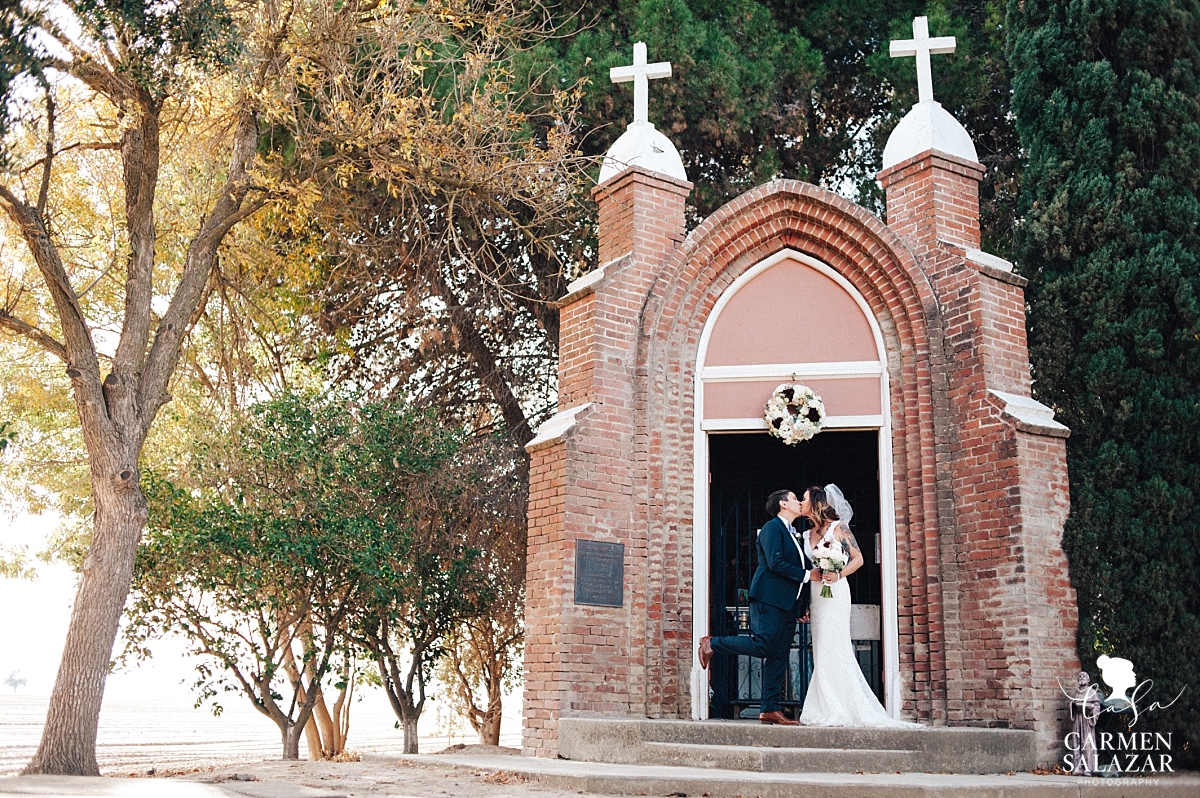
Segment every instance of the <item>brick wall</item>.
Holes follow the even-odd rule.
[[[662,597],[650,593],[650,573],[660,570],[661,551],[648,552],[647,528],[635,521],[633,449],[635,433],[634,390],[638,324],[646,292],[662,268],[663,260],[677,249],[684,232],[684,203],[691,185],[634,168],[595,190],[603,231],[600,244],[602,274],[562,302],[559,375],[561,411],[591,402],[565,438],[532,451],[526,627],[524,749],[530,754],[554,756],[557,717],[574,714],[645,714],[647,692],[661,693],[660,680],[647,674],[646,628],[651,619],[662,617]],[[615,608],[574,604],[574,552],[577,539],[622,543],[625,547],[624,606]]]
[[[946,657],[946,716],[950,723],[1037,729],[1041,759],[1048,764],[1058,758],[1065,700],[1057,684],[1078,669],[1074,643],[1076,617],[1059,538],[1068,507],[1064,446],[1057,430],[1024,428],[988,389],[1029,397],[1031,386],[1025,331],[1022,278],[973,264],[966,250],[978,248],[977,184],[983,168],[948,156],[928,152],[880,174],[888,199],[889,226],[901,232],[933,285],[941,304],[949,425],[938,437],[947,455],[939,457],[939,467],[949,472],[952,490],[944,507],[940,556],[942,602],[946,612],[942,651],[929,654]]]

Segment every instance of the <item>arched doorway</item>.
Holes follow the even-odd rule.
[[[693,640],[707,634],[734,634],[743,631],[747,601],[744,593],[753,572],[753,535],[765,520],[761,501],[774,488],[838,481],[856,506],[855,532],[870,560],[852,587],[855,603],[853,636],[867,676],[892,716],[899,716],[899,666],[896,597],[896,547],[888,377],[882,332],[862,296],[829,265],[797,251],[784,248],[745,271],[721,295],[704,325],[697,353],[694,402]],[[821,393],[830,415],[826,429],[815,440],[790,447],[767,435],[761,409],[777,384],[795,378]],[[692,707],[694,717],[736,717],[745,711],[755,712],[755,661],[715,661],[710,674],[693,668]],[[806,627],[802,627],[794,647],[786,700],[800,704],[810,671]]]

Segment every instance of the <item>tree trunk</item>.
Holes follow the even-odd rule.
[[[95,506],[92,541],[79,581],[66,640],[38,751],[22,774],[100,775],[94,750],[103,691],[121,615],[131,582],[136,549],[147,519],[147,506],[134,470],[127,467],[109,475],[103,466],[93,466],[91,483]]]
[[[308,749],[309,761],[318,761],[325,758],[324,750],[321,737],[314,717],[310,715],[309,719],[304,728],[305,736]]]
[[[282,759],[287,760],[299,760],[299,742],[303,732],[303,726],[292,724],[285,728],[282,735],[283,749]]]
[[[339,693],[332,710],[332,723],[335,733],[334,744],[335,754],[345,753],[349,726],[350,704],[349,700],[352,696],[353,690],[353,672],[346,673],[346,686]]]
[[[330,757],[342,753],[339,747],[336,731],[324,700],[323,691],[318,691],[316,701],[313,707],[312,715],[313,721],[319,730],[323,757]]]
[[[499,745],[500,732],[502,716],[502,712],[489,707],[489,711],[483,716],[478,730],[479,732],[480,743],[486,745]]]
[[[506,647],[492,647],[492,660],[485,669],[488,705],[477,730],[482,744],[498,745],[503,709],[503,673],[505,672],[508,659]]]
[[[419,746],[417,730],[417,722],[420,715],[408,715],[406,712],[406,716],[402,720],[404,751],[405,754],[419,754]]]

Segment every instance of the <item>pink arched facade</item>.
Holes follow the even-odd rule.
[[[644,311],[638,358],[644,373],[665,375],[660,383],[645,382],[637,411],[646,448],[634,455],[645,470],[641,507],[652,544],[679,554],[668,558],[684,566],[676,573],[663,572],[662,585],[647,584],[651,596],[665,605],[693,603],[695,581],[705,578],[686,566],[695,562],[695,517],[704,504],[695,468],[700,440],[694,433],[696,419],[688,412],[677,425],[669,422],[680,406],[695,405],[696,362],[706,321],[737,281],[755,267],[789,250],[823,264],[848,286],[791,257],[769,268],[728,298],[706,343],[703,367],[844,360],[880,361],[873,325],[882,339],[886,369],[895,515],[897,583],[905,585],[895,598],[900,685],[925,684],[929,688],[894,692],[912,714],[931,718],[944,675],[912,657],[914,638],[942,625],[940,597],[923,589],[940,559],[926,548],[926,532],[937,528],[937,472],[933,466],[936,435],[932,367],[942,348],[930,344],[930,329],[938,330],[932,288],[904,243],[876,218],[831,192],[801,182],[781,181],[758,188],[726,206],[695,230],[658,276]],[[686,646],[664,628],[651,626],[647,648],[666,666],[656,679],[671,685],[684,672],[690,677],[662,696],[675,704],[647,711],[686,716],[695,713],[692,701],[702,690],[689,679],[697,670],[689,634]],[[822,326],[823,312],[779,335],[784,360],[752,342],[773,326],[761,320],[785,309],[793,298],[779,296],[773,277],[797,280],[828,305],[837,323]],[[881,414],[880,376],[805,381],[829,396],[829,412],[840,415],[838,401],[847,401],[845,416]],[[704,384],[703,415],[710,417],[710,404],[748,409],[757,388],[759,412],[778,380]],[[692,364],[692,369],[672,369],[671,363]],[[737,328],[724,324],[729,310]],[[654,495],[676,499],[654,502]],[[764,314],[754,310],[765,301]]]

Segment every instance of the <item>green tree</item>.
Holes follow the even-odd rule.
[[[134,573],[126,633],[127,651],[146,657],[149,640],[170,633],[184,634],[198,658],[198,704],[231,690],[241,692],[280,729],[284,759],[297,759],[299,742],[320,697],[322,683],[344,651],[342,631],[361,595],[360,560],[371,555],[380,538],[370,520],[353,511],[356,474],[346,472],[353,458],[346,408],[325,406],[293,396],[256,407],[228,439],[198,450],[179,477],[187,488],[151,474],[144,481],[150,507],[149,524]]]
[[[403,731],[404,753],[418,753],[417,725],[425,705],[432,669],[446,653],[456,630],[469,620],[498,614],[490,558],[482,553],[489,544],[493,499],[478,471],[480,440],[473,451],[456,440],[454,448],[443,448],[419,480],[414,480],[400,466],[387,467],[400,451],[428,451],[433,441],[450,439],[425,433],[426,442],[397,427],[391,404],[371,404],[360,410],[364,433],[359,456],[384,465],[360,479],[370,497],[370,508],[382,526],[406,530],[403,543],[377,556],[370,582],[372,592],[349,631],[362,655],[376,664],[377,682],[384,691]]]
[[[584,81],[587,88],[579,114],[584,154],[599,157],[623,131],[632,114],[628,88],[610,83],[608,69],[628,62],[632,41],[646,41],[653,59],[673,62],[673,79],[652,84],[651,120],[676,142],[695,187],[690,200],[699,219],[753,186],[779,177],[806,180],[846,194],[882,214],[883,195],[874,181],[888,134],[916,99],[915,68],[911,59],[892,60],[887,53],[889,39],[911,38],[912,17],[928,14],[934,35],[956,35],[959,49],[937,72],[937,99],[971,131],[988,172],[983,188],[985,241],[1005,254],[1011,233],[1014,175],[1020,173],[1016,139],[1008,109],[1008,74],[1003,46],[1004,2],[900,2],[877,0],[822,0],[810,3],[740,0],[732,3],[703,0],[594,0],[565,7],[565,26],[576,33],[551,40],[535,50],[537,63],[548,65],[547,81]]]
[[[1079,653],[1088,670],[1102,652],[1132,659],[1140,679],[1154,680],[1152,700],[1167,703],[1183,690],[1179,703],[1144,718],[1157,731],[1172,731],[1188,742],[1184,753],[1194,764],[1200,735],[1200,487],[1200,131],[1200,5],[1193,0],[1104,0],[1088,3],[1024,0],[1010,4],[1010,56],[1015,71],[1013,107],[1028,160],[1023,182],[1020,269],[1028,277],[1029,331],[1035,395],[1054,408],[1073,431],[1068,443],[1072,507],[1063,538],[1080,607]]]
[[[428,416],[377,403],[361,406],[317,396],[290,394],[256,406],[229,437],[199,448],[173,481],[149,479],[150,527],[138,555],[126,639],[129,653],[144,653],[148,640],[174,631],[186,636],[199,660],[197,686],[202,702],[229,690],[239,692],[280,728],[284,758],[298,758],[301,731],[310,728],[311,713],[324,707],[322,685],[335,676],[344,695],[348,688],[353,631],[389,623],[378,644],[397,656],[405,640],[426,644],[425,660],[437,653],[438,636],[428,640],[427,628],[454,624],[479,593],[473,587],[475,550],[463,545],[437,519],[464,514],[454,508],[455,490],[446,476],[461,439]],[[335,734],[323,720],[316,754],[339,755],[345,733]]]
[[[632,120],[630,88],[611,84],[608,69],[628,63],[634,41],[646,41],[651,59],[671,61],[674,78],[652,83],[651,120],[679,147],[695,189],[690,200],[704,216],[732,197],[781,174],[819,181],[821,174],[805,156],[807,141],[821,135],[812,122],[811,93],[823,70],[822,57],[798,29],[779,25],[769,5],[749,0],[720,3],[703,0],[640,0],[636,2],[598,2],[566,6],[568,32],[574,27],[573,35],[547,41],[535,53],[550,66],[546,81],[569,85],[583,79],[588,87],[580,110],[585,154],[601,156]]]
[[[198,448],[170,480],[149,478],[150,524],[135,570],[126,639],[128,654],[145,656],[147,641],[165,634],[182,633],[200,658],[196,686],[203,702],[231,690],[242,694],[280,729],[284,758],[297,759],[301,734],[306,731],[315,757],[341,754],[345,744],[344,697],[350,688],[350,663],[358,651],[372,660],[404,726],[406,750],[416,751],[415,725],[422,710],[427,669],[441,654],[445,632],[478,611],[490,595],[475,566],[480,552],[466,535],[477,503],[467,500],[455,464],[463,439],[431,416],[388,404],[365,404],[292,393],[254,407],[228,437]],[[342,695],[331,716],[321,694],[331,678]]]

